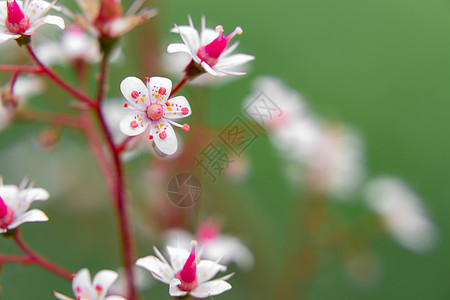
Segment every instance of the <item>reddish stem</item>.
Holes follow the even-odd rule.
[[[188,78],[188,76],[184,75],[183,77],[176,85],[172,90],[171,93],[172,96],[176,94],[181,88],[182,87],[183,87],[186,82],[187,84]]]
[[[73,87],[65,81],[50,69],[48,68],[38,59],[30,45],[26,45],[26,48],[29,54],[32,59],[42,70],[49,78],[57,84],[63,89],[76,98],[91,107],[95,107],[95,103],[92,99]]]
[[[27,256],[10,255],[6,254],[0,254],[0,264],[1,264],[5,262],[15,263],[25,265],[29,265],[34,264],[34,260],[31,257]]]
[[[79,118],[76,116],[68,114],[56,113],[43,112],[35,111],[28,111],[22,110],[15,113],[15,117],[21,120],[42,122],[49,123],[55,126],[62,126],[79,129],[83,127],[82,126]]]
[[[130,141],[131,142],[133,140],[134,136],[126,136],[128,137],[124,138],[122,142],[116,146],[116,150],[115,150],[117,154],[119,154],[123,152],[126,148]]]
[[[45,72],[41,67],[31,66],[11,65],[0,65],[0,72],[14,72],[25,73],[40,74]]]
[[[13,237],[16,243],[21,250],[27,255],[27,259],[23,259],[20,263],[27,263],[32,264],[30,263],[36,264],[49,271],[69,281],[73,280],[72,279],[72,273],[52,263],[43,257],[36,253],[23,241],[21,237],[21,233],[19,229],[16,229]],[[13,258],[10,255],[9,258]]]
[[[100,123],[102,131],[105,135],[108,147],[113,159],[115,174],[115,187],[113,193],[115,197],[117,210],[119,221],[120,233],[122,252],[122,257],[125,268],[128,295],[127,299],[132,300],[137,299],[137,294],[134,283],[135,282],[133,268],[134,270],[134,249],[131,226],[130,225],[128,206],[126,197],[124,192],[125,186],[123,170],[119,155],[116,151],[116,147],[114,141],[103,114],[101,110],[101,105],[104,95],[104,87],[106,80],[106,73],[108,60],[106,55],[104,54],[100,68],[99,85],[97,92],[97,102],[94,108],[95,113]]]

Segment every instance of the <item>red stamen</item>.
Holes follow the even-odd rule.
[[[17,3],[16,0],[10,1],[10,0],[6,3],[7,5],[7,17],[5,23],[5,25],[10,32],[16,34],[21,34],[25,32],[29,27],[29,18],[22,10]]]

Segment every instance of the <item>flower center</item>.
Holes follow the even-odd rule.
[[[4,228],[10,224],[14,219],[14,213],[12,209],[8,206],[5,203],[1,197],[0,198],[0,228]]]
[[[6,4],[7,6],[7,17],[5,21],[5,25],[9,32],[16,34],[21,34],[25,32],[30,26],[29,21],[29,17],[24,13],[15,0],[8,0]]]
[[[223,27],[220,25],[216,27],[216,31],[219,31],[219,36],[209,44],[204,46],[200,47],[197,53],[198,57],[212,67],[217,63],[219,57],[223,52],[228,45],[231,39],[237,34],[242,34],[242,28],[238,27],[231,33],[225,37],[223,35]]]
[[[161,104],[153,103],[154,104],[149,105],[146,110],[147,116],[153,121],[155,121],[160,120],[164,113],[163,108]]]
[[[194,289],[197,285],[198,281],[197,282],[196,269],[195,246],[193,246],[190,255],[187,260],[181,271],[180,271],[174,276],[178,279],[182,282],[177,286],[182,290],[187,291],[190,291]]]

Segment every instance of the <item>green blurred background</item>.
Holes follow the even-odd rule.
[[[157,49],[162,53],[169,42],[177,41],[179,37],[169,31],[173,24],[186,24],[188,13],[198,25],[202,14],[206,15],[208,27],[223,24],[226,34],[239,24],[244,30],[238,50],[256,55],[248,75],[223,86],[206,91],[188,87],[181,92],[191,101],[209,101],[204,106],[206,119],[220,129],[237,116],[242,116],[242,101],[251,91],[251,80],[259,75],[275,75],[305,96],[310,107],[327,118],[340,120],[356,128],[366,142],[366,158],[370,175],[391,174],[404,178],[423,198],[439,230],[439,242],[436,250],[424,255],[413,254],[399,246],[387,236],[372,244],[382,270],[380,280],[369,287],[356,286],[345,274],[345,262],[336,257],[327,268],[319,271],[303,285],[305,299],[449,299],[450,259],[449,254],[450,144],[448,113],[450,109],[450,1],[434,0],[334,0],[266,1],[161,0],[153,2],[161,13],[147,24],[136,29],[123,41],[124,61],[112,67],[108,96],[120,97],[119,83],[126,76],[151,76],[158,67],[154,58],[147,57]],[[81,134],[65,129],[59,143],[53,150],[42,150],[37,146],[36,136],[46,125],[21,122],[0,133],[0,173],[7,184],[16,184],[26,175],[35,181],[37,186],[46,188],[53,196],[42,206],[52,220],[44,224],[27,224],[22,227],[25,240],[39,252],[73,271],[86,267],[93,273],[101,269],[116,269],[119,263],[115,221],[101,176]],[[262,135],[245,153],[251,165],[250,177],[241,185],[232,185],[223,178],[215,183],[206,182],[202,209],[212,214],[220,214],[225,220],[225,230],[241,237],[254,252],[256,260],[256,270],[246,273],[230,268],[238,273],[231,281],[234,290],[217,297],[221,299],[274,299],[283,262],[291,242],[286,242],[290,213],[300,200],[290,188],[283,176],[283,165],[266,137]],[[52,299],[51,290],[57,290],[70,296],[70,284],[39,268],[5,264],[0,277],[1,290],[0,299]],[[157,230],[134,219],[138,257],[151,254],[152,244],[161,245]],[[137,187],[139,174],[148,168],[149,157],[141,156],[126,166],[130,188],[139,190],[132,193],[131,203],[144,202],[145,186]],[[71,99],[53,88],[49,95],[33,99],[29,105],[43,109],[64,110]],[[331,208],[348,217],[368,213],[359,202],[347,204],[331,204]],[[167,285],[156,283],[143,293],[143,299],[169,299]],[[8,253],[19,253],[11,240],[0,239],[0,251]],[[70,70],[57,68],[68,79],[73,79]],[[59,1],[72,7],[72,1]],[[9,54],[1,48],[4,57]]]

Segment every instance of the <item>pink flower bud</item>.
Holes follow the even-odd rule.
[[[22,34],[30,27],[29,21],[29,17],[24,13],[15,0],[8,0],[6,4],[7,4],[7,17],[5,23],[5,25],[10,32],[16,34]]]
[[[242,27],[236,27],[236,29],[226,37],[223,36],[223,27],[220,25],[215,28],[219,31],[219,35],[217,38],[207,45],[200,47],[197,53],[198,57],[212,67],[217,63],[219,57],[223,52],[228,45],[232,38],[237,34],[242,34]]]
[[[14,219],[14,213],[12,209],[8,206],[5,203],[1,197],[0,198],[0,228],[3,228],[10,224]]]
[[[195,248],[195,244],[192,248],[191,252],[186,262],[181,271],[177,273],[175,277],[179,279],[181,283],[178,287],[182,290],[186,291],[190,291],[196,287],[197,285],[196,265]]]

